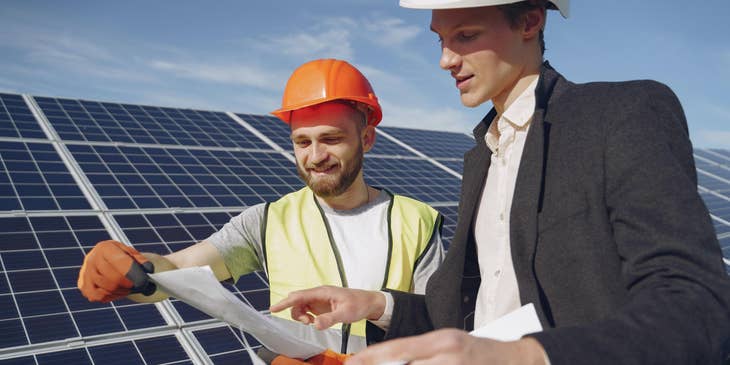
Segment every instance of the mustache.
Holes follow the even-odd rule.
[[[336,163],[321,163],[317,164],[308,164],[303,166],[305,170],[321,170],[330,168],[339,165]]]

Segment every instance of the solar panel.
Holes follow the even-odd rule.
[[[117,237],[142,251],[166,254],[203,240],[248,206],[273,199],[303,186],[292,162],[289,127],[272,116],[241,114],[81,100],[0,94],[0,253],[0,364],[250,364],[239,330],[215,320],[175,299],[155,305],[122,300],[109,304],[89,303],[75,287],[83,255],[98,241]],[[442,234],[447,248],[454,234],[461,181],[458,175],[443,169],[435,161],[460,174],[463,169],[462,156],[475,142],[465,134],[379,126],[376,147],[365,157],[365,177],[369,184],[431,203],[445,218]],[[708,207],[725,257],[730,260],[730,192],[728,174],[730,150],[695,150],[700,192]],[[266,313],[269,305],[268,283],[263,273],[252,273],[225,287],[258,310]],[[255,348],[261,346],[248,335],[248,342]]]
[[[463,133],[422,130],[396,127],[382,127],[381,130],[407,144],[411,147],[428,156],[434,158],[440,158],[463,159],[463,154],[475,145],[473,138]]]
[[[38,138],[45,139],[46,136],[30,110],[21,95],[0,93],[0,137],[33,138]]]
[[[214,364],[251,364],[249,356],[245,351],[245,347],[241,337],[241,333],[230,327],[227,326],[223,327],[194,331],[193,333],[196,339]],[[246,340],[250,346],[254,349],[260,348],[260,344],[252,337],[246,334]]]
[[[195,146],[234,147],[253,149],[270,149],[267,144],[239,125],[223,112],[217,112],[135,105],[39,97],[34,97],[37,103],[62,140],[78,141],[122,142],[129,143]]]
[[[190,207],[242,207],[275,199],[302,186],[296,174],[294,165],[278,152],[251,152],[240,150],[189,149],[141,147],[123,147],[104,145],[83,145],[69,144],[68,148],[109,209],[185,208]]]
[[[456,172],[463,175],[463,159],[461,160],[453,160],[437,159],[438,162],[444,165],[455,172]]]
[[[97,215],[34,216],[27,217],[0,217],[0,239],[3,243],[0,258],[2,265],[3,284],[0,290],[0,334],[0,348],[12,347],[56,341],[60,341],[107,333],[166,326],[166,323],[154,305],[134,303],[126,300],[109,304],[89,303],[76,288],[76,280],[83,257],[93,244],[110,236]]]
[[[454,205],[450,206],[436,206],[435,209],[439,211],[443,215],[444,219],[442,230],[442,241],[446,250],[447,250],[453,238],[456,226],[458,214],[458,206]]]
[[[423,159],[408,159],[373,157],[366,155],[364,166],[364,172],[365,180],[371,185],[384,188],[394,193],[406,195],[428,203],[445,202],[458,202],[460,191],[460,180],[452,175]]]
[[[91,209],[90,205],[59,155],[51,143],[39,143],[0,141],[0,206],[2,211],[23,210],[64,210]]]
[[[0,365],[56,365],[65,364],[69,365],[98,364],[110,365],[159,364],[193,364],[179,341],[172,335],[163,336],[119,342],[110,344],[95,345],[74,349],[43,353],[4,360],[0,360]]]

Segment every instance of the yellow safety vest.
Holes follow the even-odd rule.
[[[264,257],[270,286],[270,299],[273,304],[283,299],[292,291],[310,288],[322,285],[348,286],[344,268],[337,247],[333,241],[329,225],[319,204],[311,190],[307,186],[299,191],[288,194],[275,202],[267,204],[262,228]],[[402,291],[409,291],[412,284],[414,271],[422,254],[427,249],[436,227],[440,227],[442,218],[436,210],[421,202],[399,195],[387,193],[392,196],[388,211],[389,236],[388,261],[382,287]],[[342,353],[346,352],[349,335],[366,337],[366,321],[363,320],[350,325],[336,326],[342,329]],[[291,320],[290,311],[286,310],[272,315]]]

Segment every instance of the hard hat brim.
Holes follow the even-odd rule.
[[[524,0],[399,0],[399,5],[404,8],[421,9],[446,9],[465,8],[500,5],[515,3]],[[568,18],[570,14],[569,9],[570,0],[550,0],[548,6],[548,7],[559,11],[564,18]]]

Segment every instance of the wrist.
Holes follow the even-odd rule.
[[[369,301],[371,304],[369,307],[370,311],[365,319],[373,321],[381,318],[385,310],[386,302],[385,296],[382,292],[378,291],[368,291],[367,293],[369,296]]]

